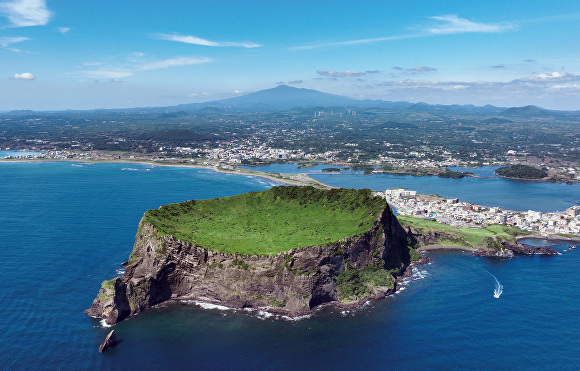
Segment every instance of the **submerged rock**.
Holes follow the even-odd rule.
[[[116,337],[115,330],[112,330],[107,336],[104,341],[100,346],[99,348],[99,352],[102,353],[107,350],[117,345],[117,341]]]

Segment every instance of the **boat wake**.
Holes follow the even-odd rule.
[[[494,298],[499,298],[503,292],[503,287],[495,276],[488,271],[484,269],[487,273],[493,277],[495,281]]]

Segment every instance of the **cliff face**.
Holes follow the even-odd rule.
[[[156,304],[169,300],[197,300],[237,308],[254,308],[291,316],[308,314],[319,305],[330,302],[355,303],[371,298],[381,298],[395,290],[396,283],[392,276],[400,273],[410,262],[409,246],[412,242],[387,205],[380,217],[367,232],[322,246],[311,246],[273,255],[247,256],[211,251],[168,235],[163,236],[158,233],[154,226],[141,220],[133,251],[126,265],[126,271],[123,277],[104,282],[91,308],[85,311],[88,315],[105,319],[108,324],[113,324]]]

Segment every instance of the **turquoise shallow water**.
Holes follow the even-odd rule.
[[[0,303],[3,325],[0,334],[0,364],[7,369],[294,369],[503,369],[579,369],[580,361],[577,351],[580,347],[580,280],[577,274],[580,258],[579,249],[553,257],[520,257],[510,260],[492,260],[467,256],[461,253],[430,252],[433,262],[421,268],[400,293],[356,311],[345,313],[327,308],[308,320],[284,321],[248,313],[201,308],[193,304],[155,308],[116,325],[121,344],[105,354],[98,354],[98,345],[110,329],[103,328],[98,320],[87,317],[81,312],[90,306],[102,280],[112,278],[130,253],[139,220],[146,210],[164,204],[195,198],[215,197],[268,188],[273,184],[257,178],[220,174],[207,170],[114,164],[28,163],[1,163],[0,168]],[[503,293],[497,300],[493,295],[496,284],[493,274],[503,286]],[[552,202],[560,202],[558,192],[553,192]],[[562,252],[568,244],[562,243],[555,247]]]

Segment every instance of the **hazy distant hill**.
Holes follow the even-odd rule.
[[[501,115],[508,116],[516,116],[535,117],[550,116],[551,114],[550,112],[537,106],[529,105],[522,107],[512,107],[500,113]]]
[[[438,116],[468,115],[489,116],[501,116],[525,118],[554,117],[577,119],[580,115],[580,111],[559,111],[547,110],[533,105],[508,108],[489,105],[481,106],[451,104],[453,105],[430,104],[422,102],[412,103],[403,101],[359,100],[309,89],[281,85],[276,87],[255,92],[236,97],[200,103],[194,103],[163,107],[141,107],[121,109],[101,109],[82,111],[77,110],[59,111],[71,114],[82,114],[88,112],[105,114],[109,112],[138,113],[157,113],[162,118],[175,118],[188,115],[194,112],[198,115],[213,115],[228,111],[276,111],[294,109],[324,110],[330,107],[339,107],[361,109],[376,108],[389,111],[407,113],[417,113]],[[39,113],[26,110],[0,113],[4,116],[25,116]],[[495,118],[497,124],[502,119]],[[58,112],[42,112],[54,114]]]
[[[320,106],[324,107],[335,106],[355,106],[359,105],[361,101],[333,94],[325,93],[310,89],[298,88],[290,87],[285,85],[281,85],[274,88],[259,91],[236,97],[208,102],[192,105],[181,105],[182,110],[188,106],[192,108],[199,107],[228,107],[242,109],[256,109],[260,110],[281,109],[290,109],[296,107],[313,107]]]
[[[439,104],[433,105],[422,102],[410,105],[403,109],[406,111],[419,112],[437,114],[464,114],[468,113],[477,114],[499,114],[506,108],[497,107],[490,105],[481,106],[467,105],[460,105],[456,104],[452,105],[441,105]]]
[[[284,85],[232,98],[200,103],[180,105],[176,107],[182,110],[199,110],[206,107],[226,108],[230,110],[258,110],[263,111],[298,108],[313,108],[318,107],[323,108],[340,106],[354,108],[379,108],[394,111],[404,111],[421,112],[435,114],[462,114],[466,113],[481,114],[500,114],[505,108],[488,105],[483,106],[465,105],[433,105],[421,102],[417,103],[412,103],[401,101],[396,102],[371,99],[359,100],[333,94],[325,93],[311,89],[297,88]]]

